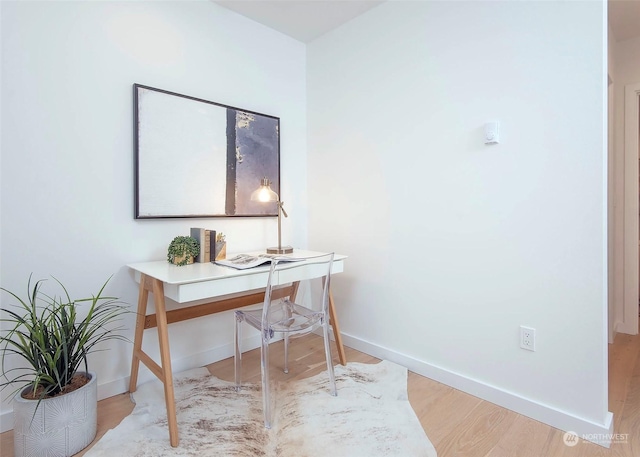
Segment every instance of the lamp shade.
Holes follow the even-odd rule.
[[[278,202],[279,198],[278,194],[273,191],[270,187],[270,182],[267,178],[263,178],[260,187],[254,191],[252,193],[250,197],[251,201],[268,202]]]

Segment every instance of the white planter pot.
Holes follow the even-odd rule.
[[[38,404],[37,400],[23,399],[19,393],[13,400],[15,422],[14,427],[14,451],[15,457],[66,457],[74,455],[89,445],[95,439],[97,427],[97,378],[94,372],[89,372],[90,382],[81,388],[67,394],[52,398],[44,399]]]

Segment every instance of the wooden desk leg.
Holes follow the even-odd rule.
[[[157,279],[141,274],[138,304],[131,373],[129,387],[129,391],[134,393],[137,388],[137,381],[142,351],[142,341],[144,332],[148,297],[150,288],[153,294],[157,324],[161,361],[159,380],[163,381],[171,447],[177,447],[179,442],[172,373],[165,302],[163,283]],[[154,373],[158,374],[158,367],[151,368]]]
[[[137,382],[140,360],[139,355],[141,351],[147,305],[148,295],[148,290],[145,286],[147,279],[146,275],[142,274],[140,280],[139,294],[137,312],[132,362],[129,389],[130,392],[135,392],[137,388]]]
[[[168,326],[166,314],[165,300],[162,281],[157,280],[153,280],[153,291],[155,308],[157,320],[157,328],[159,341],[162,371],[162,381],[164,385],[164,390],[171,447],[177,447],[179,442],[174,393],[169,342],[168,337]]]
[[[334,301],[331,290],[329,290],[329,310],[330,324],[333,330],[334,335],[336,342],[339,358],[341,365],[346,365],[347,363],[345,352],[339,327]]]

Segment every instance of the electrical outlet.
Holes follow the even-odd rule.
[[[520,326],[520,348],[528,350],[535,351],[535,330],[536,329],[524,326]]]

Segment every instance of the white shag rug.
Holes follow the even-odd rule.
[[[170,446],[162,383],[156,380],[142,385],[132,395],[137,406],[116,428],[109,431],[86,453],[85,457],[110,457],[114,456],[145,457],[181,456],[312,457],[319,456],[347,457],[438,457],[407,399],[407,369],[386,360],[376,364],[349,363],[346,367],[339,365],[335,368],[338,396],[330,396],[326,371],[311,378],[280,383],[273,392],[275,399],[274,420],[271,430],[264,429],[260,386],[255,384],[243,385],[241,392],[236,392],[233,383],[220,380],[203,367],[174,375],[174,382],[180,443],[175,449]]]

